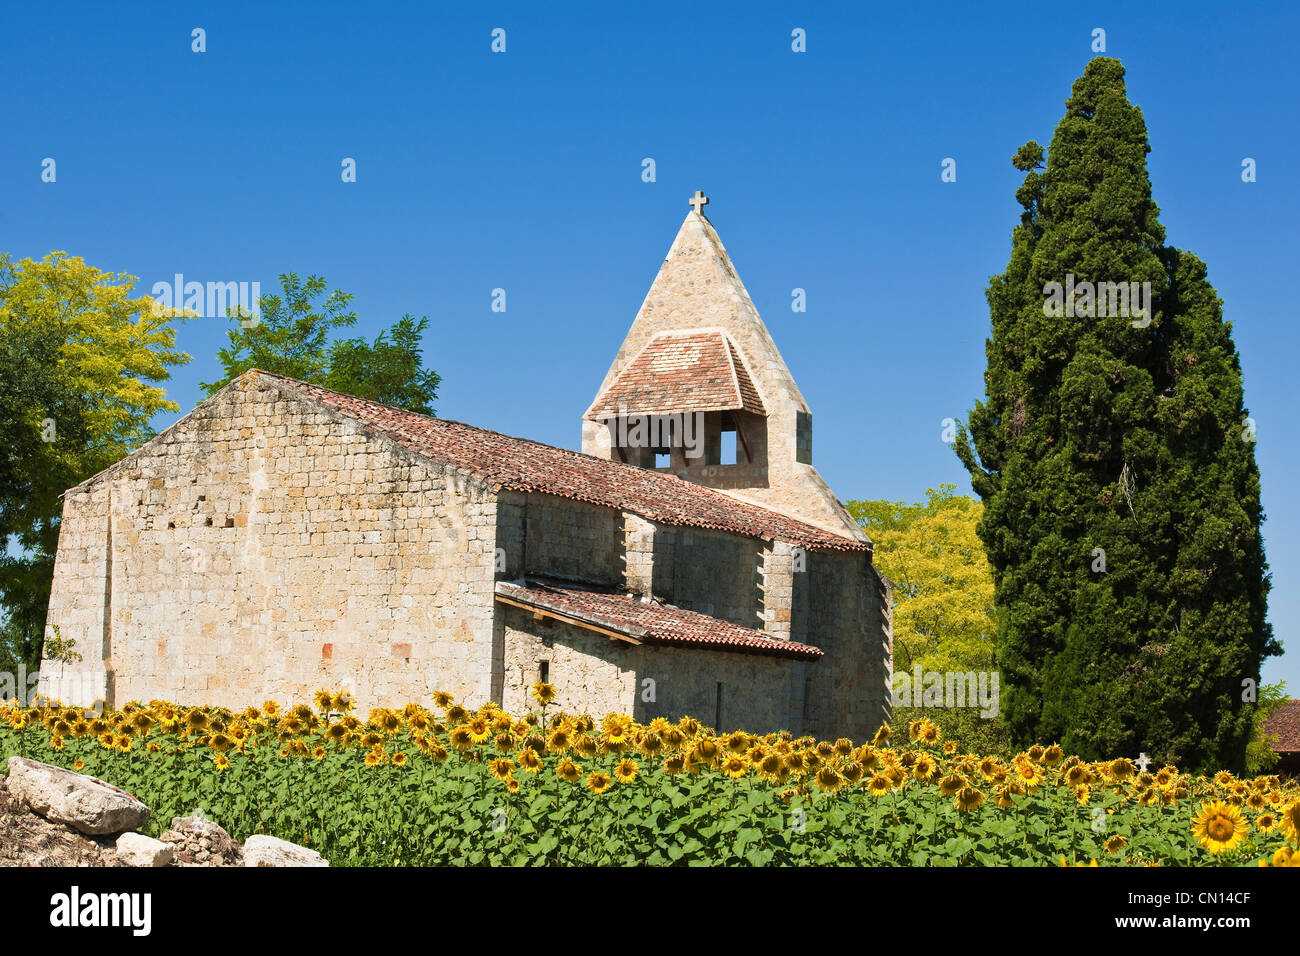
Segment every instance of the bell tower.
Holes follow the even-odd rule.
[[[710,200],[697,190],[681,227],[591,406],[583,414],[583,452],[662,471],[858,540],[866,538],[812,465],[812,415],[703,208]]]

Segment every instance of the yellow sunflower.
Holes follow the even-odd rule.
[[[955,805],[958,810],[964,812],[970,812],[979,808],[985,800],[985,794],[974,787],[964,786],[955,795]]]
[[[552,684],[539,681],[533,685],[532,694],[539,704],[545,705],[550,703],[556,698],[556,689]]]
[[[540,755],[534,750],[529,747],[519,751],[519,759],[520,765],[526,772],[535,773],[541,770],[543,765],[543,761]]]
[[[580,778],[582,773],[581,766],[577,764],[567,757],[556,767],[556,774],[567,782],[574,783]]]
[[[699,762],[711,766],[718,757],[720,751],[716,741],[706,737],[698,740],[694,749],[694,753]]]
[[[1192,820],[1192,833],[1199,843],[1211,854],[1217,854],[1234,849],[1245,837],[1247,830],[1247,824],[1237,807],[1217,800],[1202,803],[1200,811]]]
[[[924,782],[928,782],[936,775],[938,768],[937,763],[927,755],[921,754],[916,760],[912,768],[912,774],[918,780]]]
[[[875,774],[869,781],[867,785],[868,792],[872,795],[877,797],[882,796],[887,793],[893,788],[890,779],[882,774]]]
[[[619,783],[629,783],[637,777],[639,770],[639,765],[633,760],[624,758],[614,767],[614,774]]]
[[[950,774],[939,780],[939,792],[944,798],[955,796],[963,787],[967,786],[967,781],[959,774]]]
[[[1064,774],[1065,782],[1072,787],[1077,787],[1086,785],[1092,782],[1090,773],[1085,765],[1081,764],[1075,764],[1067,769]]]
[[[823,791],[833,793],[838,791],[844,784],[844,780],[841,776],[833,767],[826,765],[818,771],[815,778],[818,788]]]
[[[1126,758],[1116,758],[1107,765],[1110,776],[1117,781],[1125,781],[1134,775],[1135,769],[1132,761]]]
[[[1282,830],[1288,841],[1292,843],[1300,844],[1300,800],[1296,800],[1279,810],[1279,819]]]
[[[593,770],[589,775],[587,779],[586,786],[592,793],[601,794],[607,791],[612,784],[612,779],[607,775]]]

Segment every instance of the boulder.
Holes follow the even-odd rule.
[[[146,823],[150,814],[149,808],[128,793],[93,777],[14,755],[8,759],[8,788],[11,795],[26,804],[32,811],[48,820],[65,824],[89,835],[109,835],[138,829]]]
[[[171,845],[136,832],[129,832],[121,835],[116,841],[115,852],[121,865],[141,867],[157,867],[170,865],[174,858],[174,850]]]
[[[271,836],[258,834],[248,837],[243,846],[245,866],[250,867],[329,867],[328,863],[315,851]]]

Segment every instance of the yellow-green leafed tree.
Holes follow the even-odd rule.
[[[927,671],[992,670],[996,624],[994,613],[994,586],[991,570],[976,528],[982,514],[982,503],[970,497],[955,494],[956,485],[945,484],[926,491],[927,501],[914,504],[877,500],[847,502],[846,507],[873,541],[875,548],[874,563],[894,584],[895,669],[911,671],[918,662]]]
[[[39,657],[57,542],[61,493],[118,460],[153,435],[148,422],[158,412],[179,410],[162,389],[173,367],[191,359],[175,347],[175,315],[170,311],[155,311],[152,297],[131,295],[135,277],[102,271],[62,252],[52,252],[39,261],[0,253],[0,414],[5,440],[0,460],[0,604],[0,670],[12,670],[18,661],[31,668]]]

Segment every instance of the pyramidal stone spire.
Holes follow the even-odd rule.
[[[710,199],[697,190],[675,239],[593,401],[583,417],[583,451],[591,455],[657,468],[857,540],[866,538],[812,465],[812,414],[713,226],[703,212]],[[672,419],[639,429],[643,419]],[[675,439],[663,440],[676,427]]]

